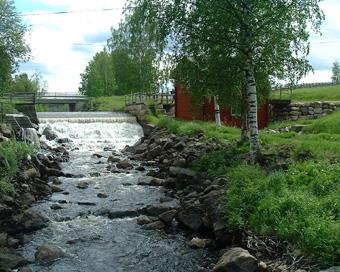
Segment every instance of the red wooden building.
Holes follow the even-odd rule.
[[[205,99],[201,104],[197,105],[193,105],[191,100],[191,96],[190,92],[186,91],[180,86],[175,86],[175,115],[177,119],[186,120],[196,120],[211,121],[215,121],[215,114],[214,103],[213,99]],[[224,124],[235,127],[241,127],[241,122],[239,116],[232,113],[232,109],[229,107],[223,107],[223,105],[220,105],[220,110],[221,120]],[[258,113],[258,124],[260,129],[267,127],[270,118],[269,115],[269,104],[265,104],[259,108]]]

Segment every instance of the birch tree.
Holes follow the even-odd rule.
[[[229,78],[234,78],[235,86],[244,81],[247,100],[247,115],[250,133],[250,148],[254,158],[260,153],[260,145],[258,131],[257,109],[258,101],[258,90],[259,84],[256,75],[264,75],[268,78],[284,79],[292,75],[298,79],[312,69],[306,58],[309,52],[309,30],[318,32],[324,16],[319,6],[320,0],[190,0],[186,1],[170,0],[132,0],[129,4],[148,10],[149,20],[158,21],[159,25],[165,29],[162,33],[167,35],[166,40],[170,36],[176,52],[176,56],[182,57],[192,57],[196,59],[203,59],[207,56],[215,56],[215,69],[233,71]],[[228,95],[229,88],[225,88],[225,95]]]

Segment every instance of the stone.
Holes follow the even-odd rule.
[[[128,210],[123,210],[109,211],[108,214],[108,218],[111,219],[124,218],[131,217],[135,217],[139,215],[139,211],[137,210],[132,209]]]
[[[33,167],[29,169],[24,172],[24,174],[30,178],[33,178],[40,177],[40,173]]]
[[[101,192],[97,194],[97,197],[100,198],[108,198],[108,195],[105,193]]]
[[[104,156],[100,154],[96,153],[91,156],[98,158],[103,158]]]
[[[59,136],[56,134],[57,133],[53,131],[50,125],[47,125],[45,129],[43,130],[42,135],[44,135],[45,136],[47,140],[51,141],[56,139]]]
[[[53,185],[49,186],[51,187],[52,193],[54,193],[63,192],[64,190],[57,186]]]
[[[171,207],[161,204],[155,205],[149,205],[145,208],[142,210],[144,210],[146,214],[153,216],[159,216],[159,215],[168,211],[172,208]]]
[[[49,207],[53,210],[59,210],[64,208],[64,207],[57,203],[53,204]]]
[[[22,256],[15,252],[15,250],[5,249],[7,248],[1,248],[0,251],[0,271],[4,271],[1,269],[2,267],[7,268],[14,269],[28,264],[28,261]],[[7,271],[12,271],[10,270],[4,270]]]
[[[113,156],[109,156],[108,161],[108,163],[116,163],[121,161],[122,160],[118,158]]]
[[[29,206],[36,201],[36,199],[30,192],[26,192],[20,195],[20,202],[24,205]]]
[[[8,237],[7,233],[0,233],[0,247],[3,247],[7,245],[7,237]]]
[[[34,231],[47,227],[49,221],[47,218],[31,208],[27,210],[22,213],[15,216],[13,218],[16,224],[16,228],[14,229],[13,227],[13,231],[15,231],[20,232],[18,231],[29,232]]]
[[[131,165],[127,160],[124,160],[119,162],[116,164],[116,167],[119,169],[129,169],[129,170],[133,169],[132,163]]]
[[[141,171],[142,172],[146,171],[145,167],[141,166],[139,166],[135,168],[137,171]]]
[[[188,246],[192,248],[206,248],[213,245],[213,240],[209,239],[202,239],[195,237],[193,239],[188,242],[187,243]]]
[[[34,272],[30,269],[32,268],[30,268],[26,266],[27,267],[22,267],[17,271],[20,272]]]
[[[140,225],[145,225],[153,222],[158,220],[157,217],[153,217],[144,215],[142,215],[138,217],[137,220],[137,224]]]
[[[164,180],[162,179],[157,178],[149,176],[143,176],[138,179],[138,185],[151,186],[162,186],[164,184]]]
[[[0,202],[0,218],[6,218],[6,217],[11,215],[12,213],[12,208],[11,208],[5,204],[1,204]]]
[[[53,245],[43,245],[39,247],[35,254],[35,261],[40,264],[49,264],[67,255],[65,253],[60,247]]]
[[[163,213],[158,216],[159,219],[166,224],[171,224],[171,223],[176,216],[177,212],[176,210],[170,210],[168,211],[167,211]]]
[[[202,216],[202,211],[199,210],[194,207],[188,207],[178,212],[176,219],[182,224],[188,228],[194,231],[198,231],[201,227],[203,225]]]
[[[0,155],[0,168],[9,168],[9,164],[6,158]]]
[[[52,180],[52,184],[55,185],[61,185],[62,183],[58,177],[54,177]]]
[[[181,177],[185,177],[189,178],[196,179],[197,175],[196,172],[193,171],[185,168],[175,167],[170,167],[169,170],[170,175],[174,177],[178,176]]]
[[[290,131],[297,132],[297,133],[303,131],[303,129],[308,125],[304,125],[296,124],[297,125],[293,125],[290,129]]]
[[[253,256],[246,250],[242,248],[236,247],[228,250],[220,259],[213,269],[213,272],[254,272],[258,270],[258,263],[257,259]]]
[[[82,181],[77,184],[77,188],[82,189],[87,189],[89,187],[89,183],[85,181]]]
[[[165,228],[165,224],[161,221],[157,221],[147,224],[143,225],[143,227],[142,228],[146,230],[159,230]]]

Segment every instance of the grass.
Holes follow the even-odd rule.
[[[7,166],[0,168],[0,198],[5,195],[14,195],[15,191],[13,186],[10,181],[13,176],[18,172],[21,166],[23,161],[26,159],[29,154],[32,154],[33,148],[22,142],[9,141],[0,144],[0,156],[4,158],[8,162]]]
[[[321,87],[309,88],[305,88],[297,89],[293,90],[292,95],[292,96],[287,92],[282,93],[282,99],[291,99],[294,101],[302,101],[306,102],[315,101],[340,101],[340,85],[336,85],[332,86]],[[279,99],[280,95],[279,91],[276,91],[272,93],[272,99]]]
[[[175,120],[167,117],[160,117],[150,116],[148,120],[159,126],[168,128],[173,133],[192,135],[203,131],[206,138],[215,138],[226,144],[225,149],[213,152],[202,157],[194,167],[197,171],[207,171],[210,176],[226,176],[229,183],[225,199],[226,223],[229,229],[250,230],[262,235],[275,235],[281,239],[289,242],[293,247],[297,248],[312,260],[317,262],[322,266],[329,266],[340,265],[339,252],[340,236],[340,123],[340,112],[336,112],[322,119],[302,121],[309,126],[301,133],[290,132],[277,134],[265,130],[260,132],[260,137],[263,153],[274,161],[265,164],[257,165],[246,164],[242,157],[249,149],[248,144],[237,146],[235,143],[241,133],[239,129],[227,127],[217,128],[214,123],[195,121],[188,122]],[[271,128],[291,125],[302,122],[287,122],[274,124]]]
[[[108,97],[103,97],[93,98],[88,102],[88,106],[90,110],[95,111],[93,110],[100,111],[124,111],[125,105],[125,96],[106,96]]]

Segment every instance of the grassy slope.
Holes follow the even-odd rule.
[[[235,128],[224,127],[219,129],[212,123],[178,121],[164,117],[150,117],[150,121],[162,127],[166,127],[175,133],[192,134],[203,131],[207,138],[216,138],[229,145],[228,149],[205,156],[196,166],[199,171],[208,169],[211,174],[225,175],[229,177],[230,183],[227,195],[228,207],[226,211],[228,228],[250,229],[258,233],[268,235],[274,234],[282,239],[287,240],[300,249],[314,260],[325,265],[339,265],[340,223],[340,184],[339,180],[340,172],[340,133],[340,111],[321,119],[308,121],[310,125],[302,135],[293,132],[278,134],[262,131],[260,136],[264,154],[279,154],[283,151],[284,155],[290,154],[287,158],[281,158],[288,166],[287,170],[269,171],[258,165],[248,165],[241,161],[226,158],[226,154],[231,153],[239,154],[248,149],[247,145],[240,148],[233,144],[239,136],[239,130]]]
[[[91,110],[104,111],[124,111],[125,103],[125,96],[107,96],[109,97],[104,97],[92,98],[90,102],[90,108]]]
[[[294,101],[340,101],[340,85],[337,85],[333,86],[322,87],[310,88],[305,88],[293,90],[292,96],[286,91],[282,94],[282,98],[285,99],[291,99]],[[279,92],[274,92],[272,96],[272,98],[276,98],[276,99],[280,98]]]

